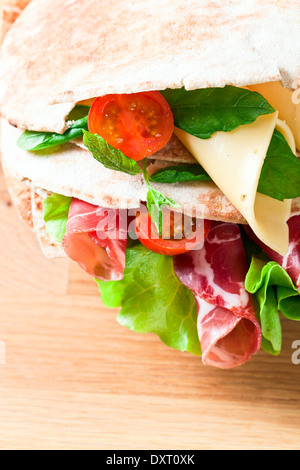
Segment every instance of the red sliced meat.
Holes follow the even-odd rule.
[[[248,268],[246,256],[238,225],[225,223],[214,223],[205,241],[202,249],[191,251],[185,254],[175,257],[174,262],[175,271],[181,282],[194,292],[198,314],[198,332],[202,350],[202,359],[205,364],[227,369],[238,366],[246,362],[260,349],[262,336],[260,326],[257,320],[251,295],[246,291],[244,283]]]
[[[261,242],[253,232],[250,227],[244,227],[247,233],[262,249],[267,255],[272,260],[276,262],[285,269],[297,287],[300,293],[300,215],[289,218],[288,222],[289,230],[289,248],[287,254],[284,256],[282,256],[273,250],[268,247],[262,242]]]
[[[70,208],[66,232],[63,242],[63,247],[65,252],[70,258],[78,263],[82,269],[96,278],[102,280],[122,280],[124,275],[128,228],[127,221],[127,210],[116,210],[95,206],[77,199],[73,199]]]

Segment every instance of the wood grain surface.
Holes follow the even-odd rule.
[[[277,359],[261,352],[251,362],[235,370],[224,371],[202,366],[201,359],[166,348],[154,335],[136,334],[120,326],[116,320],[117,310],[109,310],[102,306],[94,281],[66,260],[49,261],[44,258],[32,233],[17,217],[11,204],[1,173],[0,180],[0,264],[1,268],[0,281],[0,343],[6,354],[5,364],[0,365],[0,449],[103,449],[107,450],[158,449],[227,449],[300,449],[300,365],[294,365],[291,360],[293,341],[300,340],[300,324],[282,320],[284,337],[282,354]]]

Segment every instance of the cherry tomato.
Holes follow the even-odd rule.
[[[173,256],[187,252],[197,247],[201,248],[202,244],[209,232],[211,225],[211,221],[204,219],[198,219],[186,217],[180,213],[167,210],[164,210],[162,236],[159,236],[157,230],[150,217],[147,211],[143,211],[137,215],[136,222],[136,233],[141,243],[150,250],[157,253],[169,256]],[[169,211],[169,218],[167,215]]]
[[[162,95],[156,91],[128,94],[112,94],[97,98],[94,102],[90,110],[88,122],[89,131],[102,137],[110,145],[120,150],[128,157],[138,161],[156,152],[165,146],[171,138],[174,128],[174,120],[172,112],[168,104]]]

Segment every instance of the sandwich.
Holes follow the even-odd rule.
[[[280,353],[282,341],[281,317],[300,321],[300,144],[300,52],[297,43],[300,20],[300,5],[296,0],[262,2],[254,0],[208,2],[204,0],[139,2],[82,0],[51,1],[32,0],[5,36],[0,58],[1,157],[4,174],[17,211],[33,230],[47,258],[68,256],[98,283],[102,302],[109,307],[119,307],[118,322],[139,333],[155,333],[167,346],[199,356],[205,365],[226,369],[240,366],[261,350],[276,356]]]

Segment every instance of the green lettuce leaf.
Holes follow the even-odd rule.
[[[163,256],[150,251],[141,244],[127,248],[124,280],[106,282],[96,280],[101,294],[102,303],[110,308],[122,307],[118,317],[118,323],[134,331],[141,333],[155,333],[168,346],[183,351],[187,351],[195,355],[202,355],[197,330],[197,311],[193,293],[179,281],[174,272],[172,257]]]
[[[275,355],[279,354],[281,350],[282,338],[282,334],[280,320],[280,312],[287,318],[300,321],[300,294],[287,272],[277,262],[269,261],[266,256],[254,255],[245,282],[245,286],[247,291],[254,295],[258,308],[257,310],[262,330],[263,338],[262,347],[268,352]]]
[[[65,235],[68,218],[69,211],[72,198],[53,193],[53,194],[45,199],[43,205],[44,220],[46,225],[47,232],[53,236],[55,240],[61,243]]]
[[[258,192],[279,200],[292,199],[300,196],[300,160],[295,156],[283,135],[279,131],[275,130],[264,163],[261,174],[258,187]]]
[[[169,89],[161,92],[169,104],[173,113],[175,125],[181,129],[193,135],[202,139],[208,139],[218,131],[230,132],[241,125],[246,125],[252,123],[261,115],[271,114],[275,111],[263,96],[256,92],[232,86],[227,86],[223,88],[211,88],[188,91],[184,89]]]
[[[85,106],[76,106],[69,117],[70,121],[77,117],[78,119],[73,122],[64,134],[51,133],[47,132],[25,131],[20,137],[17,142],[17,145],[21,148],[30,151],[37,151],[61,145],[72,140],[82,136],[83,130],[88,128],[88,114],[89,107]],[[84,116],[79,118],[80,114],[84,114]]]
[[[96,134],[93,134],[87,131],[84,131],[83,141],[85,146],[89,149],[95,159],[102,164],[107,168],[116,171],[120,171],[126,173],[130,175],[136,175],[141,173],[141,169],[137,163],[132,159],[126,156],[119,150],[115,148],[110,145],[101,137]]]

